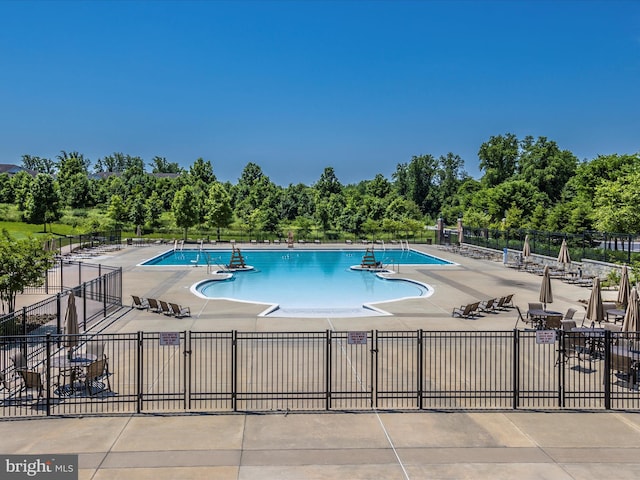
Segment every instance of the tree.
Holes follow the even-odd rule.
[[[164,207],[161,199],[159,195],[156,191],[153,191],[151,195],[145,203],[146,214],[146,218],[151,226],[154,227],[158,226],[160,223],[160,219],[164,210]]]
[[[89,198],[89,187],[87,175],[88,166],[90,162],[77,152],[72,152],[68,153],[63,150],[58,157],[58,175],[57,177],[63,202],[67,205],[73,207],[85,207]]]
[[[488,187],[496,186],[512,177],[516,172],[518,159],[519,147],[517,137],[513,134],[508,133],[503,136],[501,135],[490,137],[489,141],[482,144],[478,153],[478,158],[480,159],[479,168],[485,172],[481,182]]]
[[[640,171],[625,176],[615,181],[605,181],[597,187],[594,202],[595,209],[594,214],[596,228],[602,231],[613,232],[636,233],[640,231],[640,210],[638,206],[640,202]]]
[[[43,285],[48,269],[52,267],[54,262],[54,252],[43,249],[42,238],[29,237],[25,239],[15,240],[4,230],[0,236],[0,300],[10,313],[15,311],[15,303],[17,294],[23,291],[26,287]]]
[[[129,209],[129,218],[132,223],[137,226],[141,226],[144,224],[146,216],[145,202],[142,195],[137,195],[131,202]]]
[[[118,225],[127,221],[128,219],[128,214],[127,209],[125,203],[122,198],[118,195],[113,195],[111,199],[107,212],[107,216],[110,218]]]
[[[213,171],[213,167],[210,161],[206,161],[202,158],[198,158],[190,168],[189,175],[192,179],[195,185],[196,184],[200,183],[204,184],[204,189],[206,190],[212,182],[216,181],[216,177]]]
[[[47,230],[46,225],[56,221],[61,218],[62,214],[60,207],[60,194],[58,188],[51,175],[39,173],[35,178],[32,184],[25,203],[24,217],[27,222],[32,224],[43,223],[45,233]]]
[[[577,158],[567,150],[561,151],[555,142],[548,141],[546,137],[540,137],[534,142],[533,137],[527,136],[521,143],[521,151],[519,162],[520,177],[533,185],[540,191],[546,194],[553,204],[560,199],[563,189],[568,180],[574,175],[577,165]]]
[[[41,173],[52,175],[55,173],[55,163],[51,159],[28,155],[22,155],[22,164],[23,168]]]
[[[178,163],[174,162],[169,162],[165,157],[155,156],[152,160],[148,165],[152,168],[152,173],[180,173],[181,169]]]
[[[175,220],[176,226],[184,229],[184,240],[187,240],[188,229],[200,223],[200,206],[198,201],[198,197],[193,187],[186,185],[176,192],[172,205],[172,210]]]
[[[318,198],[329,198],[333,194],[337,194],[341,193],[343,188],[336,175],[332,167],[326,167],[318,180],[314,186]]]
[[[222,228],[227,228],[231,223],[233,216],[233,212],[231,206],[231,199],[228,193],[224,187],[220,182],[214,182],[209,188],[208,195],[205,201],[205,209],[206,211],[205,218],[210,226],[217,229],[217,239],[220,240],[220,233]]]

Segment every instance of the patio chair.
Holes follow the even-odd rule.
[[[7,380],[7,376],[4,372],[0,372],[0,390],[2,390],[5,397],[11,392],[11,385],[8,379]]]
[[[97,359],[86,367],[84,377],[84,381],[86,390],[89,394],[91,396],[104,391],[112,391],[110,383],[109,376],[105,374],[105,359]],[[106,384],[102,381],[106,381]]]
[[[637,381],[638,365],[636,361],[629,357],[624,355],[621,355],[615,352],[611,352],[610,357],[611,372],[618,372],[613,375],[626,382],[628,388],[634,388]]]
[[[190,317],[191,315],[190,308],[188,307],[184,307],[175,303],[174,303],[169,302],[169,306],[173,314],[176,318],[186,317]]]
[[[104,374],[108,376],[109,374],[109,368],[108,357],[105,351],[105,343],[98,341],[88,341],[86,347],[87,353],[95,355],[97,360],[104,359]]]
[[[36,403],[40,402],[40,398],[44,396],[44,384],[42,380],[42,376],[40,372],[29,370],[20,370],[19,373],[23,380],[23,387],[19,391],[19,395],[22,399],[22,393],[28,393],[29,390],[37,390],[37,398]]]
[[[145,309],[143,310],[148,310],[149,308],[149,302],[145,299],[138,296],[132,295],[132,308],[135,308],[140,310]]]
[[[522,314],[522,313],[518,306],[515,306],[515,308],[518,314],[516,318],[516,322],[514,326],[514,329],[517,329],[518,325],[519,322],[521,321],[526,324],[527,323],[525,319]]]
[[[580,355],[582,354],[589,353],[589,346],[586,337],[580,332],[574,332],[566,329],[563,336],[564,347],[563,351],[565,361],[569,359],[571,356],[575,356],[579,362],[581,360]],[[563,328],[569,328],[570,324],[563,324]],[[560,362],[560,354],[559,356],[556,365]],[[575,328],[575,321],[574,326]]]
[[[541,303],[533,303],[529,302],[528,305],[528,309],[526,315],[526,317],[528,321],[532,321],[531,314],[530,316],[530,311],[535,310],[543,310],[543,304]]]
[[[159,301],[162,313],[168,316],[172,316],[173,315],[173,311],[172,310],[169,306],[167,302],[160,300]]]
[[[156,313],[161,313],[162,309],[158,302],[158,300],[152,298],[148,298],[147,300],[149,305],[149,310]]]
[[[569,308],[566,313],[564,317],[564,320],[572,320],[577,310],[573,308]]]
[[[25,356],[24,355],[21,351],[19,351],[12,355],[11,359],[13,364],[16,371],[24,370],[28,369],[27,361]]]
[[[561,329],[562,325],[562,318],[564,318],[560,315],[550,315],[546,317],[545,321],[545,325],[546,329]]]

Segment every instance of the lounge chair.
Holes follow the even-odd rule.
[[[172,316],[173,315],[173,311],[172,310],[169,306],[167,302],[161,300],[159,301],[161,308],[161,312],[166,315],[168,316]]]
[[[478,310],[482,311],[483,312],[488,312],[495,313],[495,308],[494,306],[498,299],[494,298],[489,298],[491,299],[484,300],[479,303]]]
[[[514,307],[513,302],[513,294],[510,294],[499,298],[497,302],[494,305],[494,310],[507,310],[507,307],[513,308]]]
[[[148,298],[147,300],[149,305],[149,310],[153,312],[159,313],[162,312],[162,308],[158,302],[158,300],[152,298]]]
[[[513,300],[514,294],[509,294],[504,297],[504,302],[503,300],[502,306],[506,308],[514,308]]]
[[[175,303],[169,303],[169,306],[173,314],[176,318],[186,317],[190,317],[191,315],[190,308],[188,307],[182,307],[182,306]]]
[[[462,305],[462,306],[458,308],[454,308],[452,312],[452,317],[458,316],[464,318],[470,318],[476,315],[477,310],[480,302],[471,303],[466,305]]]
[[[131,294],[132,300],[132,308],[148,310],[149,308],[149,302],[145,299],[138,296],[132,295]]]

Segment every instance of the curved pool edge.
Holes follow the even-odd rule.
[[[435,291],[429,284],[408,278],[390,278],[390,275],[396,275],[392,270],[383,272],[375,272],[376,276],[386,281],[404,281],[416,284],[425,290],[425,295],[401,297],[374,302],[363,303],[360,307],[343,307],[329,308],[317,307],[303,308],[299,307],[283,308],[278,303],[262,302],[226,297],[209,297],[202,294],[198,289],[201,284],[226,280],[233,277],[233,273],[215,273],[222,278],[207,278],[194,283],[190,288],[191,293],[206,300],[222,300],[257,305],[267,305],[266,309],[259,313],[257,317],[288,318],[296,317],[303,318],[319,318],[323,317],[342,318],[355,318],[367,316],[393,316],[393,314],[378,307],[375,305],[431,297]]]

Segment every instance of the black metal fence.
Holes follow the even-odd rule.
[[[639,354],[632,350],[640,338],[637,334],[607,332],[593,338],[580,333],[554,332],[544,344],[536,331],[438,332],[418,331],[318,332],[179,332],[82,335],[75,337],[74,357],[82,359],[97,346],[103,346],[108,370],[82,384],[84,364],[73,365],[77,372],[70,382],[56,366],[67,353],[70,337],[57,335],[2,337],[1,362],[5,380],[1,412],[2,417],[150,412],[235,412],[364,410],[495,409],[640,409],[640,392],[636,386]],[[43,389],[40,398],[34,390],[25,391],[24,382],[11,359],[17,351],[25,354],[30,369],[40,374]],[[624,351],[628,362],[621,366],[619,352]]]
[[[510,229],[505,230],[469,227],[465,226],[463,230],[463,239],[466,243],[502,251],[505,248],[521,250],[523,246],[526,235],[529,235],[529,240],[532,253],[553,257],[557,257],[563,239],[566,239],[570,254],[573,259],[588,259],[605,262],[630,264],[633,260],[640,260],[640,241],[636,235],[629,234],[598,232],[590,231],[578,234],[530,230]]]
[[[67,267],[74,272],[73,276],[68,270],[68,277],[74,277],[70,283],[73,287],[65,286],[64,282],[43,290],[49,293],[60,292],[53,296],[0,317],[0,336],[54,333],[58,334],[62,333],[62,324],[69,294],[73,292],[75,296],[79,322],[82,329],[86,329],[93,320],[104,317],[122,306],[122,268],[69,262],[64,266],[60,265],[60,269]],[[92,276],[92,279],[78,283],[77,279],[81,279]],[[63,279],[62,273],[54,273],[55,278]]]
[[[50,240],[47,248],[52,251],[57,251],[63,253],[70,253],[73,249],[92,248],[102,245],[121,245],[121,230],[111,230],[102,232],[95,232],[87,234],[60,236],[55,237]]]

